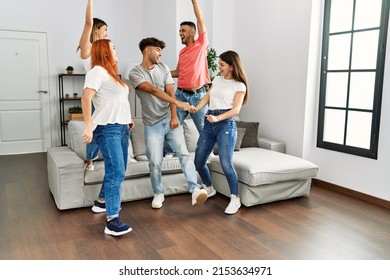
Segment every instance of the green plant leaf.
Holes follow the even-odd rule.
[[[72,107],[68,108],[68,112],[69,114],[73,114],[82,113],[82,108],[79,106],[74,106],[76,107]]]

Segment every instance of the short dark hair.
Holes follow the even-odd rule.
[[[183,21],[180,25],[180,26],[185,25],[189,26],[195,30],[196,32],[196,26],[194,22],[190,21]]]
[[[159,47],[162,49],[166,48],[164,47],[166,46],[164,41],[157,39],[153,37],[149,37],[140,41],[139,45],[139,49],[140,49],[142,53],[144,49],[149,46],[158,47]]]

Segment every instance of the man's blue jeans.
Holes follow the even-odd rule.
[[[237,128],[235,118],[230,118],[215,123],[211,123],[205,119],[205,123],[197,143],[194,162],[197,170],[203,182],[207,186],[212,186],[209,168],[207,165],[207,161],[216,143],[218,145],[219,157],[221,165],[229,186],[231,194],[238,195],[238,177],[232,162],[233,154],[237,136]],[[221,114],[227,110],[209,110],[208,114],[214,115],[216,116]]]
[[[190,158],[186,145],[183,132],[183,128],[180,124],[178,128],[172,129],[169,127],[170,121],[170,117],[167,117],[152,125],[145,125],[144,130],[146,149],[146,154],[149,161],[149,165],[151,181],[154,193],[164,193],[164,187],[162,183],[161,165],[163,160],[164,138],[178,157],[181,165],[181,167],[188,184],[189,192],[193,192],[195,187],[199,187],[195,167],[193,162]]]
[[[204,123],[204,116],[208,109],[208,105],[205,106],[195,113],[190,113],[180,108],[177,108],[177,114],[180,124],[183,124],[189,113],[195,124],[196,126],[199,133],[200,133],[203,127]],[[203,88],[203,90],[199,92],[193,94],[189,94],[178,89],[177,89],[175,94],[176,98],[178,101],[187,102],[192,105],[196,106],[203,97],[205,96],[206,92],[205,88]],[[167,144],[166,148],[165,150],[167,154],[173,154],[173,149]]]
[[[180,124],[182,124],[188,115],[189,113],[196,126],[199,133],[200,133],[203,127],[204,123],[204,116],[206,113],[208,109],[208,105],[205,106],[195,113],[190,113],[180,108],[177,108],[177,113]],[[206,95],[206,91],[204,87],[203,90],[199,92],[193,94],[189,94],[178,89],[177,89],[175,94],[178,101],[187,102],[192,105],[196,106],[202,98]]]
[[[129,140],[130,136],[129,126],[120,124],[110,124],[106,125],[99,125],[94,131],[94,137],[97,141],[104,160],[105,169],[105,173],[101,189],[98,198],[104,200],[106,204],[106,214],[107,218],[113,218],[118,217],[121,203],[121,183],[123,182],[127,165]]]

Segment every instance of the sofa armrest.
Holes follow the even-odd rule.
[[[84,161],[73,151],[69,147],[65,146],[63,147],[57,147],[49,148],[47,152],[47,166],[49,187],[53,195],[56,205],[60,210],[84,206]]]
[[[285,143],[269,139],[262,137],[258,137],[258,145],[261,149],[262,148],[279,152],[284,153],[285,153]]]

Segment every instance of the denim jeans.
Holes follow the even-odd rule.
[[[91,142],[86,145],[86,159],[89,160],[96,160],[98,157],[99,147],[95,137],[93,137]]]
[[[96,140],[97,139],[93,137],[91,142],[86,145],[86,159],[89,160],[96,160],[98,157],[99,148],[98,143]],[[93,103],[92,104],[92,113],[93,113],[95,109]]]
[[[197,170],[203,182],[207,186],[212,186],[209,168],[207,165],[207,161],[216,143],[218,145],[219,157],[221,165],[229,186],[231,194],[238,195],[238,177],[232,162],[233,154],[237,136],[237,128],[235,118],[230,118],[215,123],[211,123],[205,119],[205,123],[197,143],[194,162]],[[214,115],[216,116],[221,114],[227,110],[209,110],[208,114]]]
[[[180,124],[183,124],[184,121],[188,115],[189,113],[195,124],[196,126],[199,133],[200,133],[203,127],[204,123],[204,116],[208,109],[208,105],[205,106],[195,113],[190,113],[180,108],[177,108],[177,114]],[[206,92],[205,88],[203,88],[203,90],[199,92],[193,94],[189,94],[177,89],[175,94],[177,100],[190,103],[192,105],[196,106],[203,97],[205,96]],[[173,153],[173,148],[171,147],[167,144],[165,149],[166,153]]]
[[[183,132],[183,128],[180,124],[178,128],[172,129],[169,127],[170,121],[170,117],[167,117],[152,125],[145,125],[144,130],[146,149],[146,154],[149,161],[149,165],[151,181],[154,193],[164,193],[164,188],[162,182],[161,164],[163,160],[164,138],[179,158],[182,170],[187,181],[189,190],[192,193],[195,187],[199,187],[195,167],[193,162],[190,158],[186,145]]]
[[[204,87],[203,90],[199,92],[192,94],[188,94],[178,89],[177,89],[175,94],[177,100],[190,103],[192,105],[196,106],[202,98],[206,95],[206,91]],[[200,133],[203,127],[204,123],[204,116],[208,110],[208,106],[207,105],[195,113],[190,113],[191,118],[192,118],[196,126],[199,133]],[[181,108],[177,108],[177,113],[180,124],[182,124],[186,118],[188,116],[189,112],[185,111]]]
[[[106,204],[106,214],[107,218],[113,218],[118,217],[121,203],[121,183],[123,182],[127,165],[128,151],[130,133],[128,125],[116,124],[109,124],[107,125],[98,125],[94,132],[94,137],[96,137],[98,144],[104,160],[105,169],[105,173],[101,189],[98,198],[104,200]]]

